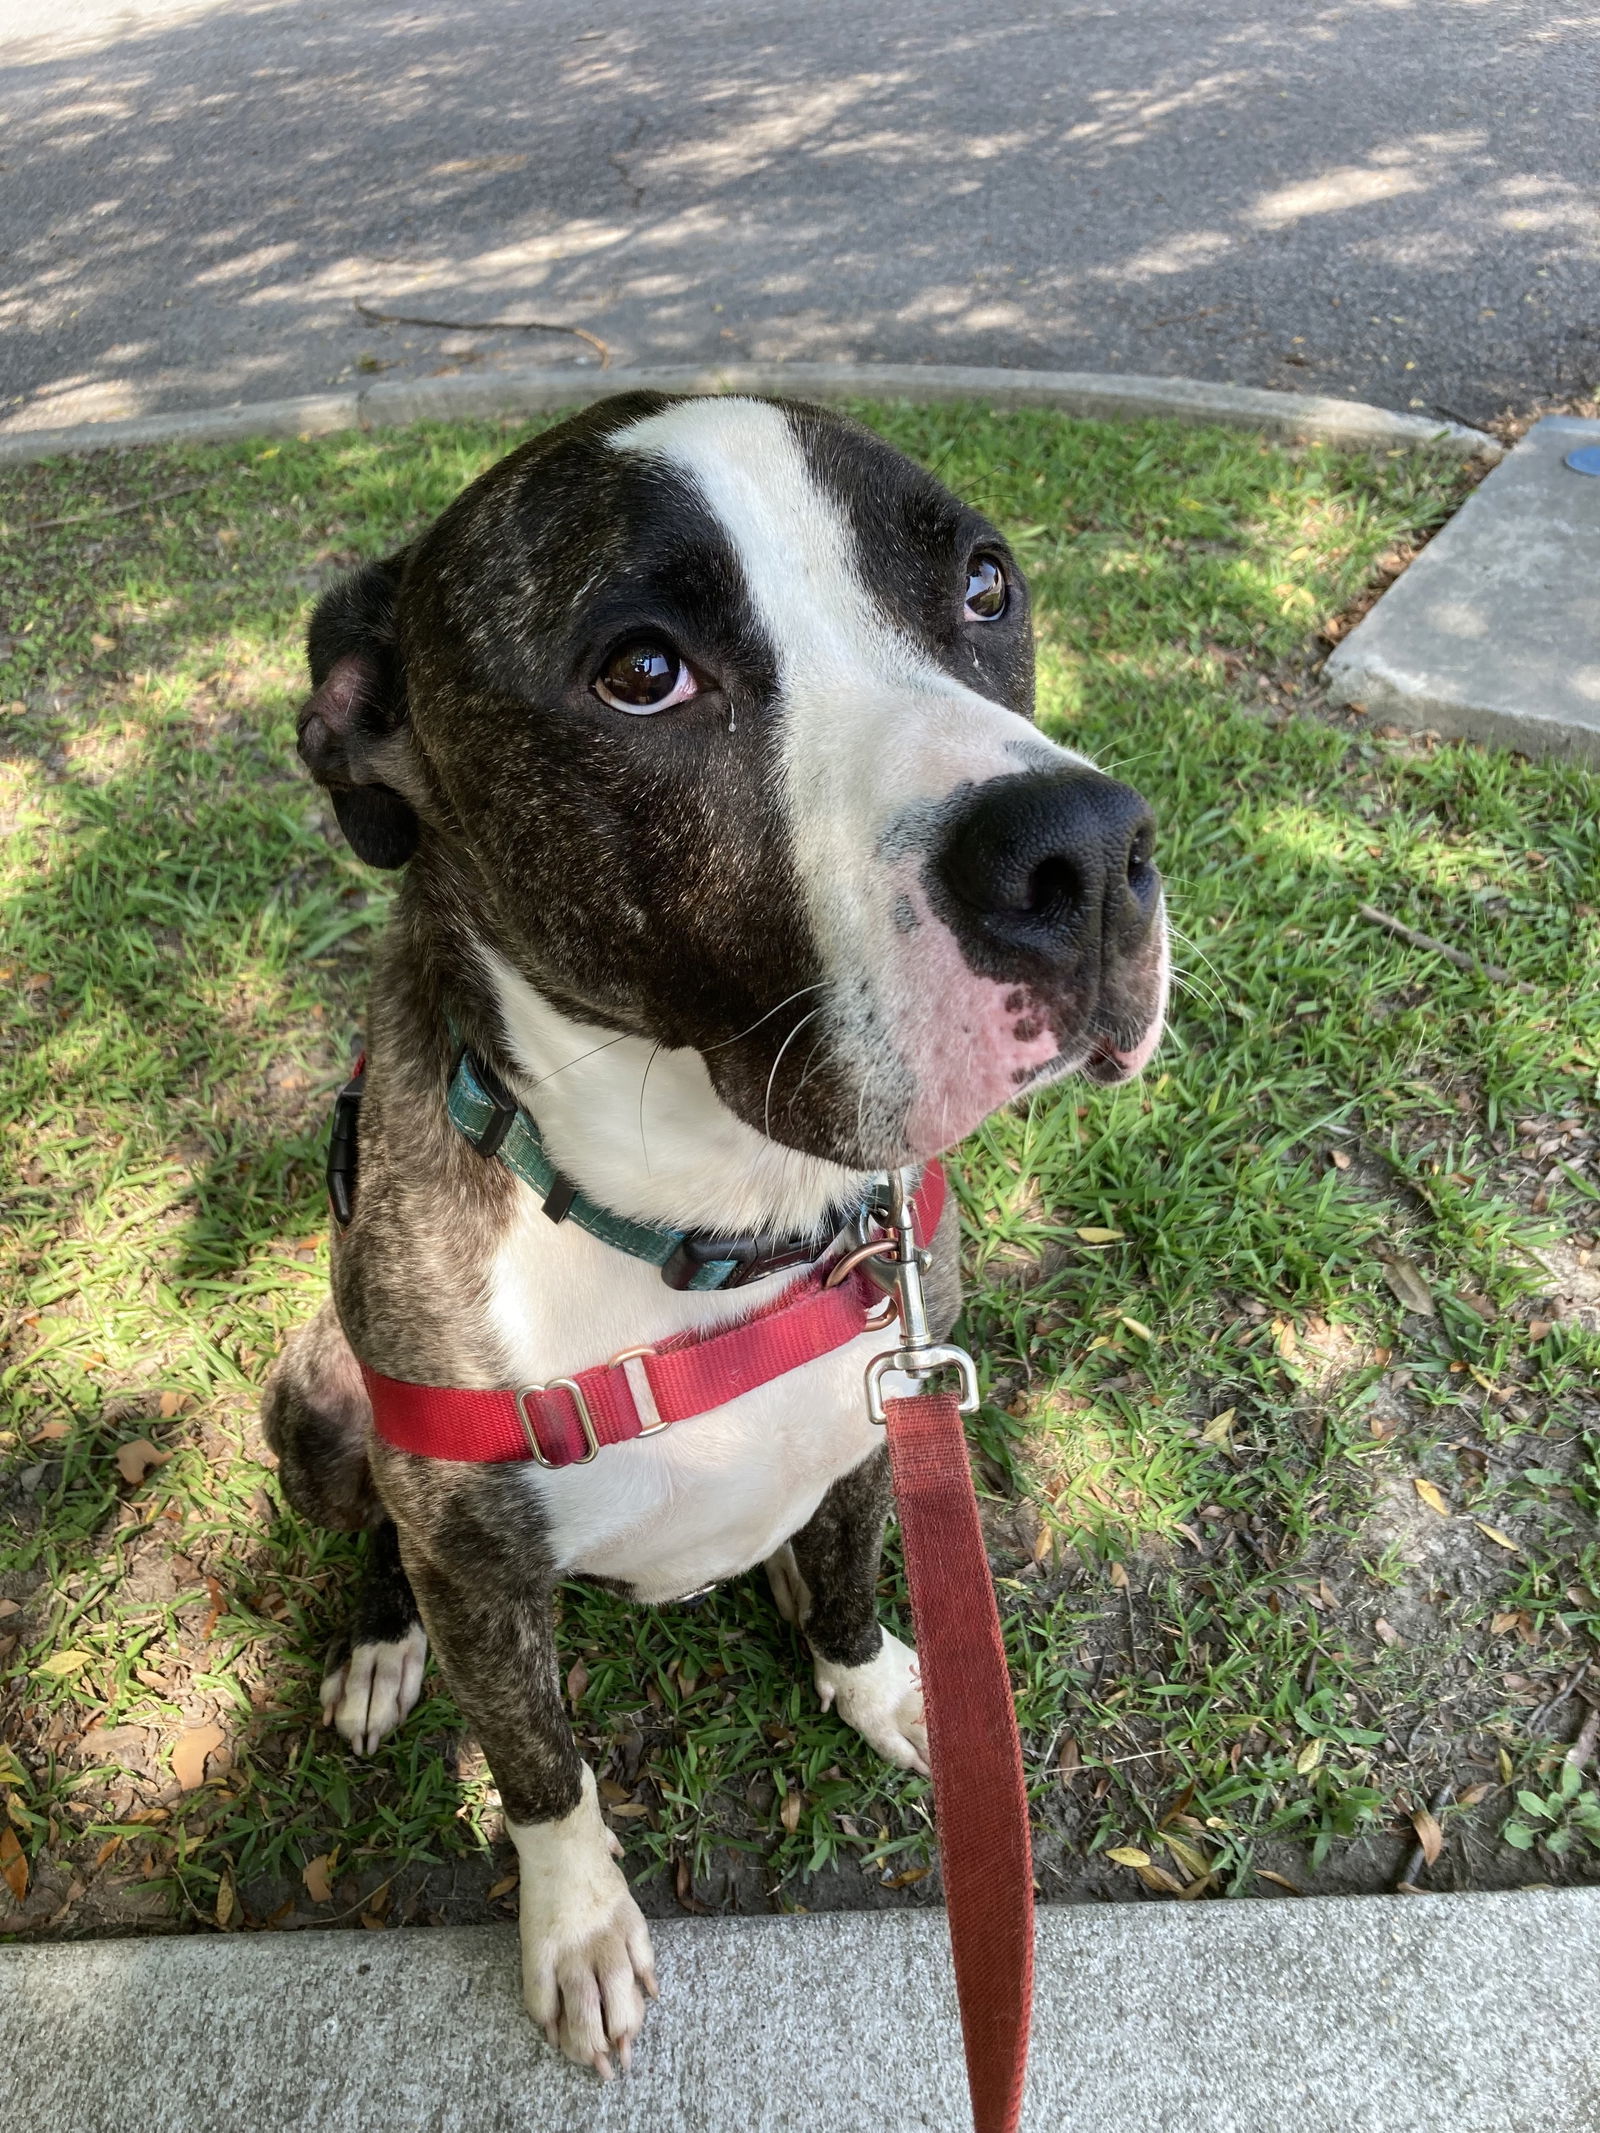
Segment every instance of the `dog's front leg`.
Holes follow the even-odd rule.
[[[803,1629],[812,1650],[816,1685],[824,1710],[832,1707],[889,1762],[927,1775],[929,1770],[923,1699],[915,1651],[879,1624],[876,1594],[883,1531],[892,1495],[887,1450],[882,1447],[830,1487],[812,1519],[765,1564],[780,1612]]]
[[[614,2051],[625,2070],[644,2017],[644,1994],[657,1995],[653,1953],[645,1922],[615,1861],[622,1848],[601,1819],[594,1774],[579,1754],[562,1705],[549,1585],[506,1578],[506,1558],[443,1567],[435,1560],[413,1561],[408,1550],[407,1565],[420,1610],[452,1694],[477,1736],[499,1791],[520,1865],[520,1928],[524,2001],[552,2045],[609,2080]]]

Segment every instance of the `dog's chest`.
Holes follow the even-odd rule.
[[[884,1345],[883,1335],[868,1335],[715,1409],[645,1438],[606,1447],[588,1464],[548,1472],[529,1465],[525,1472],[547,1519],[549,1544],[559,1569],[623,1580],[642,1601],[668,1600],[761,1562],[812,1515],[829,1485],[869,1455],[883,1439],[866,1414],[862,1379],[866,1361]],[[706,1298],[668,1290],[655,1269],[626,1258],[568,1224],[556,1231],[529,1198],[496,1256],[487,1287],[486,1307],[507,1383],[543,1383],[604,1361],[621,1350],[745,1315],[771,1292],[765,1287]]]

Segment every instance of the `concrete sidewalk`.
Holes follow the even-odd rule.
[[[969,2123],[942,1913],[895,1912],[671,1922],[655,1927],[663,1988],[629,2078],[605,2089],[549,2053],[519,2008],[514,1928],[149,1939],[0,1949],[0,2048],[7,2133],[451,2133],[960,2133]],[[1035,2033],[1024,2127],[1040,2133],[1570,2133],[1600,2125],[1600,1890],[1487,1895],[1053,1907],[1039,1914]]]

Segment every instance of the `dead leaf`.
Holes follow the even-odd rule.
[[[1271,1330],[1275,1350],[1284,1361],[1294,1361],[1298,1355],[1298,1336],[1291,1322],[1276,1318],[1272,1323]]]
[[[179,1736],[171,1754],[171,1767],[174,1778],[182,1791],[192,1791],[203,1784],[207,1757],[222,1746],[225,1736],[223,1728],[214,1722],[202,1726],[187,1728]]]
[[[1055,1532],[1049,1525],[1041,1523],[1035,1536],[1032,1551],[1032,1560],[1036,1563],[1043,1563],[1052,1556],[1055,1545]]]
[[[1512,1783],[1514,1772],[1512,1760],[1507,1750],[1502,1747],[1497,1750],[1498,1768],[1502,1784],[1508,1786]]]
[[[608,1811],[616,1818],[636,1818],[648,1815],[650,1811],[648,1804],[636,1801],[627,1801],[611,1807]]]
[[[361,1913],[360,1922],[363,1928],[370,1930],[383,1930],[387,1922],[380,1916],[370,1911]]]
[[[1449,1504],[1435,1484],[1421,1477],[1413,1477],[1413,1488],[1419,1498],[1440,1516],[1447,1517],[1452,1516]]]
[[[1411,1817],[1412,1824],[1422,1848],[1426,1864],[1433,1865],[1442,1851],[1443,1837],[1441,1826],[1431,1812],[1426,1809],[1418,1809]]]
[[[1328,1155],[1329,1159],[1335,1168],[1341,1171],[1348,1171],[1352,1164],[1352,1159],[1348,1153],[1339,1149],[1328,1149]]]
[[[1529,1321],[1527,1332],[1530,1341],[1536,1343],[1541,1342],[1547,1338],[1553,1330],[1554,1321],[1538,1319]]]
[[[520,1878],[520,1869],[513,1869],[494,1883],[487,1891],[485,1901],[492,1903],[497,1901],[519,1886]]]
[[[1490,1783],[1485,1781],[1474,1784],[1460,1794],[1460,1806],[1469,1807],[1478,1804],[1495,1789]]]
[[[1182,1897],[1183,1886],[1167,1871],[1153,1862],[1148,1862],[1143,1866],[1135,1869],[1143,1883],[1157,1892]]]
[[[0,1599],[0,1619],[6,1619],[23,1611],[21,1603],[11,1599]]]
[[[696,1914],[704,1914],[708,1907],[694,1896],[692,1873],[687,1859],[681,1856],[677,1860],[675,1871],[675,1893],[680,1906]]]
[[[786,1831],[791,1834],[795,1832],[799,1823],[803,1806],[803,1799],[800,1793],[793,1791],[787,1791],[780,1808],[780,1819]]]
[[[1437,1315],[1432,1292],[1421,1272],[1412,1260],[1402,1255],[1397,1255],[1382,1261],[1385,1282],[1406,1311],[1429,1316]]]
[[[927,1876],[931,1870],[929,1865],[905,1870],[881,1882],[880,1886],[893,1890],[915,1885]]]
[[[1125,1233],[1118,1229],[1091,1226],[1078,1228],[1075,1233],[1079,1240],[1092,1245],[1103,1245],[1125,1240]]]
[[[336,1869],[338,1854],[336,1850],[317,1857],[307,1863],[302,1872],[302,1882],[312,1902],[319,1905],[330,1902],[333,1897],[333,1876]]]
[[[28,1861],[14,1829],[8,1820],[0,1825],[0,1878],[4,1879],[14,1901],[19,1907],[26,1902],[29,1884],[29,1872]]]
[[[106,1864],[122,1846],[124,1839],[121,1833],[108,1838],[99,1846],[92,1862],[93,1868],[97,1870]]]
[[[1163,1833],[1163,1840],[1168,1851],[1191,1878],[1207,1878],[1211,1871],[1210,1863],[1197,1847],[1167,1831]]]
[[[1123,1564],[1114,1560],[1109,1567],[1109,1574],[1111,1583],[1116,1589],[1123,1590],[1127,1589],[1129,1582],[1127,1571]]]
[[[29,1441],[34,1445],[64,1442],[71,1434],[71,1424],[64,1420],[54,1420],[45,1424],[33,1434]]]
[[[220,1879],[214,1914],[217,1925],[224,1930],[228,1928],[236,1912],[237,1900],[234,1883],[229,1875],[225,1874]]]
[[[1232,1433],[1236,1415],[1236,1408],[1230,1407],[1208,1421],[1200,1439],[1201,1444],[1214,1445],[1232,1451]]]
[[[1057,1758],[1058,1773],[1064,1782],[1070,1782],[1081,1767],[1080,1749],[1075,1738],[1069,1735],[1063,1739]]]
[[[1499,1547],[1513,1553],[1522,1553],[1519,1545],[1501,1530],[1480,1520],[1474,1520],[1474,1525],[1492,1542]]]
[[[166,1390],[159,1397],[159,1415],[162,1420],[169,1420],[175,1418],[179,1411],[182,1396],[174,1390]]]
[[[601,1800],[608,1805],[615,1805],[629,1800],[631,1795],[628,1789],[613,1778],[603,1776],[598,1783],[598,1790]]]
[[[1297,1774],[1306,1775],[1312,1772],[1317,1766],[1321,1758],[1324,1744],[1319,1737],[1309,1741],[1296,1758],[1295,1767]]]
[[[1108,1849],[1105,1856],[1115,1863],[1134,1869],[1148,1867],[1151,1863],[1149,1854],[1136,1846],[1126,1845]]]
[[[589,1684],[589,1673],[581,1657],[570,1669],[566,1682],[567,1692],[570,1703],[575,1710]]]
[[[204,1583],[208,1594],[210,1605],[201,1629],[202,1642],[210,1640],[225,1609],[226,1603],[220,1582],[214,1576],[205,1576]]]
[[[138,1486],[153,1468],[166,1462],[170,1454],[158,1449],[147,1439],[141,1437],[120,1445],[117,1450],[116,1461],[123,1480],[130,1486]]]
[[[1379,1617],[1374,1623],[1374,1632],[1385,1646],[1392,1648],[1400,1646],[1403,1640],[1387,1621]]]
[[[1126,1314],[1120,1314],[1120,1323],[1140,1338],[1149,1343],[1154,1343],[1155,1335],[1146,1324]]]
[[[1268,1870],[1255,1868],[1257,1877],[1283,1889],[1292,1896],[1298,1897],[1302,1895],[1301,1889],[1284,1875]]]
[[[76,1672],[89,1663],[91,1655],[85,1651],[77,1649],[68,1649],[50,1654],[40,1661],[35,1670],[39,1674],[59,1678]]]

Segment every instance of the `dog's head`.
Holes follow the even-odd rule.
[[[741,1120],[784,1145],[865,1170],[928,1157],[1019,1093],[1073,1069],[1110,1083],[1136,1073],[1156,1046],[1166,1001],[1166,929],[1150,812],[1138,795],[1035,731],[1028,586],[1002,535],[920,468],[855,423],[817,408],[739,398],[675,399],[638,393],[604,402],[519,449],[475,482],[413,546],[329,593],[310,630],[314,695],[302,715],[300,748],[357,852],[378,866],[432,868],[489,949],[567,1014],[701,1055],[719,1097]]]

